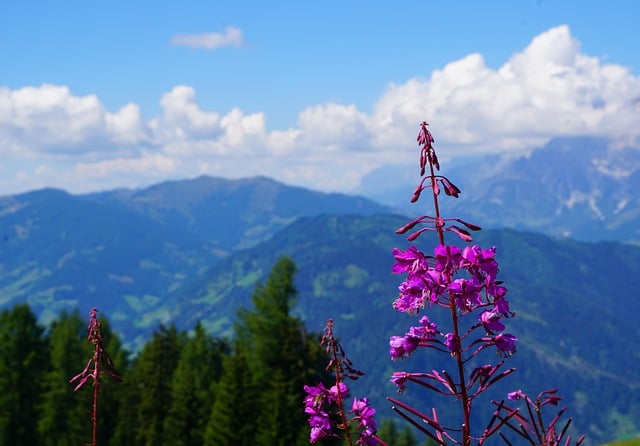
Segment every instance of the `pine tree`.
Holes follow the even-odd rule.
[[[214,400],[213,387],[219,380],[222,373],[222,360],[228,353],[227,343],[208,335],[199,322],[195,328],[193,337],[188,340],[182,352],[171,382],[172,403],[164,423],[164,444],[168,446],[199,446],[203,444],[204,432]]]
[[[138,399],[136,409],[137,426],[135,428],[135,444],[139,446],[156,446],[162,444],[164,433],[164,422],[171,404],[171,383],[186,337],[185,333],[179,331],[172,325],[168,328],[162,327],[154,333],[151,340],[146,344],[136,360],[129,378],[138,393]]]
[[[398,437],[398,441],[396,443],[397,446],[417,446],[418,444],[416,437],[414,433],[414,428],[406,424],[401,429]]]
[[[38,412],[42,388],[42,381],[48,365],[47,340],[44,335],[44,328],[39,325],[35,316],[27,304],[17,304],[10,310],[5,309],[0,312],[0,444],[17,446],[38,444],[37,434]]]
[[[77,311],[70,313],[63,311],[58,318],[51,326],[49,352],[50,369],[44,379],[44,390],[38,428],[40,440],[39,444],[47,446],[75,446],[87,443],[91,437],[91,419],[90,410],[92,402],[92,395],[88,392],[74,392],[69,380],[78,373],[86,363],[87,359],[91,353],[90,347],[86,340],[86,324]]]
[[[141,397],[141,391],[134,377],[131,365],[126,371],[118,370],[123,378],[123,382],[119,384],[118,407],[117,417],[112,439],[109,444],[121,446],[137,446],[136,439],[136,434],[138,426],[137,411]]]
[[[256,426],[255,411],[256,395],[248,362],[246,352],[236,346],[234,353],[224,358],[222,378],[214,388],[215,395],[210,417],[206,426],[203,445],[208,446],[228,445],[243,446],[254,446],[255,426]]]
[[[378,436],[387,443],[388,446],[397,446],[396,441],[399,435],[399,432],[397,424],[395,420],[391,418],[385,418],[380,424],[378,432]]]
[[[302,322],[290,314],[297,293],[294,284],[295,264],[289,257],[283,257],[274,266],[270,275],[264,284],[258,285],[252,297],[253,311],[243,310],[239,312],[239,322],[235,328],[236,336],[249,354],[249,364],[253,378],[254,386],[260,393],[255,415],[257,428],[255,445],[274,446],[283,445],[308,444],[306,415],[300,406],[304,398],[303,386],[307,383],[320,381],[325,375],[326,358],[318,343],[318,339],[308,335]]]

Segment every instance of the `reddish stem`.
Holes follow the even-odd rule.
[[[337,391],[337,400],[338,412],[341,419],[341,424],[344,430],[346,443],[350,446],[353,445],[349,430],[348,420],[345,413],[342,393],[340,388],[340,384],[343,380],[343,373],[341,363],[338,352],[339,347],[337,341],[333,336],[332,321],[330,320],[327,325],[327,331],[325,335],[328,342],[328,346],[331,350],[332,362],[335,375],[335,383]]]
[[[469,446],[471,441],[470,426],[470,414],[471,406],[466,386],[466,380],[462,355],[462,343],[460,340],[458,320],[454,297],[449,291],[449,307],[451,316],[453,332],[456,341],[454,355],[457,365],[459,380],[459,390],[461,405],[463,410],[462,441],[462,446]],[[436,178],[433,161],[433,157],[427,154],[432,193],[434,205],[435,217],[435,229],[437,232],[440,244],[444,246],[444,238],[443,221],[440,212],[438,198],[435,187]],[[447,281],[449,284],[452,280],[451,271],[447,271]],[[429,150],[434,150],[430,147]]]

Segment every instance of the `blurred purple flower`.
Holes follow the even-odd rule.
[[[483,326],[487,334],[495,334],[496,332],[500,332],[505,329],[505,326],[500,320],[501,317],[495,309],[491,310],[482,312],[479,319]]]
[[[506,355],[510,355],[516,352],[516,343],[518,339],[513,335],[508,333],[506,334],[501,333],[494,337],[493,340],[495,344],[499,351],[506,354]]]
[[[452,333],[448,333],[446,334],[445,335],[445,339],[444,343],[447,347],[451,353],[454,353],[458,348],[459,350],[460,345],[458,337],[454,334]]]
[[[360,437],[356,444],[375,445],[379,444],[377,440],[374,437],[377,432],[377,424],[374,418],[376,412],[375,408],[370,406],[368,398],[364,398],[360,399],[354,398],[351,410],[358,422],[358,429],[360,433]]]

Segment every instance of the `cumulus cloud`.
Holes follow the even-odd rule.
[[[215,112],[207,112],[201,109],[196,100],[196,93],[192,87],[182,85],[175,87],[169,92],[163,95],[160,102],[163,112],[160,120],[155,120],[152,125],[164,140],[175,140],[213,138],[220,134],[220,115]]]
[[[103,149],[108,146],[115,150],[129,146],[136,146],[145,142],[149,137],[148,130],[140,115],[139,106],[129,103],[114,113],[107,112],[94,94],[80,97],[72,94],[68,87],[44,84],[38,87],[26,87],[14,90],[0,87],[0,155],[18,154],[20,156],[65,155],[82,156]]]
[[[341,150],[365,149],[368,143],[367,115],[359,110],[353,105],[344,105],[333,103],[309,107],[301,112],[298,119],[298,125],[303,136],[303,143],[322,147],[327,151],[333,152]]]
[[[227,26],[222,33],[211,32],[198,34],[177,34],[171,38],[171,44],[178,46],[185,46],[195,48],[202,48],[210,50],[228,46],[235,47],[242,47],[244,43],[242,30],[238,28],[230,26]]]
[[[291,183],[326,190],[355,191],[364,175],[383,165],[413,162],[416,153],[410,150],[420,120],[430,121],[442,157],[473,153],[482,153],[526,149],[541,145],[554,136],[586,134],[603,135],[640,143],[640,79],[623,66],[606,63],[582,53],[579,43],[563,25],[536,36],[529,45],[496,69],[489,68],[480,54],[471,54],[422,77],[414,77],[401,84],[389,85],[370,111],[360,110],[354,105],[333,103],[311,105],[300,111],[296,124],[288,129],[267,129],[265,112],[247,113],[236,107],[224,112],[203,109],[198,102],[196,91],[188,85],[178,85],[160,97],[160,115],[144,120],[137,104],[128,104],[114,112],[107,111],[95,95],[76,96],[65,86],[45,85],[16,89],[0,88],[0,187],[6,191],[52,185],[78,191],[120,186],[135,186],[165,179],[191,177],[202,174],[236,177],[263,174]],[[211,46],[242,40],[230,29],[207,43]]]
[[[385,147],[398,140],[399,136],[413,128],[420,115],[431,121],[441,143],[451,146],[455,154],[473,150],[482,152],[531,147],[538,145],[557,135],[592,134],[612,136],[624,134],[638,136],[637,116],[640,109],[637,99],[640,95],[640,78],[636,77],[626,68],[611,64],[604,64],[598,59],[581,53],[579,42],[573,38],[567,26],[560,26],[549,30],[533,39],[528,47],[513,56],[498,71],[488,68],[480,54],[472,54],[433,72],[429,79],[414,78],[401,85],[391,85],[377,103],[372,115],[376,146]]]

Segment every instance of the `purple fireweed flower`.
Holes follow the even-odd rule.
[[[464,259],[464,267],[470,271],[476,271],[481,273],[486,276],[488,282],[493,282],[498,272],[498,265],[494,258],[496,253],[496,248],[494,247],[482,250],[478,245],[473,245],[475,246],[467,247],[462,251],[462,256]]]
[[[392,267],[392,271],[394,274],[398,274],[406,272],[409,273],[413,273],[427,269],[426,268],[426,262],[424,254],[414,246],[410,246],[405,252],[395,247],[392,252],[397,262]]]
[[[508,333],[504,334],[501,333],[494,337],[493,340],[494,343],[498,349],[498,351],[507,355],[510,355],[516,352],[516,347],[515,343],[519,340],[513,335]]]
[[[447,271],[454,273],[460,266],[463,259],[461,249],[453,245],[439,245],[434,249],[434,253],[436,260],[436,271]]]
[[[446,276],[441,272],[437,271],[434,269],[429,269],[423,274],[422,278],[427,285],[428,291],[428,299],[431,304],[437,303],[440,296],[444,295],[448,284]]]
[[[443,295],[446,288],[446,279],[444,275],[434,269],[430,268],[420,273],[410,274],[405,281],[400,284],[398,298],[394,301],[393,306],[397,311],[413,314],[426,306],[427,302],[431,305],[438,302],[439,296]]]
[[[345,383],[341,382],[337,386],[335,385],[330,388],[328,392],[328,398],[329,402],[335,402],[340,399],[344,399],[348,397],[349,391],[348,387]]]
[[[445,335],[445,339],[444,343],[447,347],[451,353],[453,353],[459,348],[460,344],[459,338],[453,333],[448,333],[446,334]]]
[[[419,321],[422,326],[411,326],[404,337],[398,336],[392,336],[390,339],[390,353],[392,360],[407,357],[420,346],[422,341],[428,341],[433,339],[437,333],[437,324],[430,321],[427,316],[423,316]]]
[[[482,312],[479,319],[483,326],[487,334],[494,334],[501,331],[505,329],[504,324],[500,320],[501,317],[495,309],[491,310]]]
[[[526,394],[523,393],[522,390],[518,389],[518,390],[510,392],[507,394],[507,398],[510,400],[519,400],[523,398],[526,398]]]
[[[329,414],[323,411],[317,411],[312,408],[308,407],[304,411],[309,414],[309,424],[311,428],[310,437],[310,442],[315,443],[321,439],[331,434],[331,422]]]
[[[322,405],[329,394],[329,392],[323,384],[324,383],[320,383],[316,386],[312,386],[304,385],[304,389],[307,394],[304,401],[306,407],[318,407]]]
[[[411,275],[399,286],[399,295],[395,302],[394,300],[393,306],[397,311],[412,313],[424,307],[426,296],[428,296],[428,292],[427,285],[421,277],[416,275]]]
[[[409,333],[420,337],[423,339],[429,339],[434,337],[437,332],[437,323],[431,322],[427,316],[423,316],[419,321],[422,327],[411,327]]]
[[[507,294],[507,290],[504,286],[498,285],[494,282],[488,284],[486,289],[488,294],[493,297],[493,304],[496,311],[501,314],[505,316],[513,316],[509,308],[509,302],[504,298]]]
[[[374,437],[377,432],[377,424],[374,418],[376,412],[375,408],[370,406],[368,398],[364,397],[363,399],[354,398],[351,410],[358,422],[358,429],[360,433],[360,437],[356,444],[371,445],[377,445],[378,441]]]
[[[407,377],[409,376],[409,373],[405,372],[394,372],[390,380],[390,381],[398,387],[398,392],[403,393],[406,388]]]
[[[311,428],[310,435],[310,441],[311,445],[316,443],[329,434],[329,431],[323,426],[314,426]]]
[[[309,416],[309,424],[311,428],[310,439],[310,443],[315,443],[326,436],[331,434],[331,422],[329,414],[323,408],[326,402],[331,399],[331,390],[327,390],[324,384],[320,383],[316,386],[311,386],[305,385],[304,389],[307,394],[304,400],[305,407],[305,411]]]
[[[392,336],[390,339],[390,351],[391,359],[394,360],[407,357],[418,347],[419,343],[419,338],[417,337],[406,336],[402,337],[398,336]]]
[[[477,306],[482,304],[482,293],[481,295],[482,286],[478,284],[476,278],[466,279],[461,278],[455,280],[449,285],[448,290],[450,291],[454,298],[456,305],[461,311],[466,312],[473,310]]]
[[[506,296],[507,292],[507,288],[501,285],[499,285],[495,282],[490,282],[492,283],[487,284],[487,292],[492,296],[493,296],[495,301],[502,299]]]

